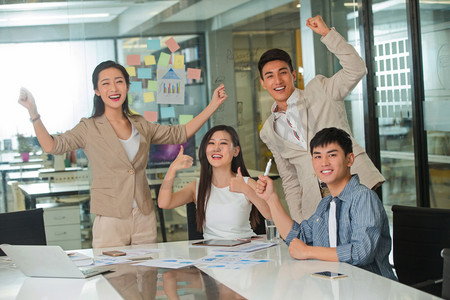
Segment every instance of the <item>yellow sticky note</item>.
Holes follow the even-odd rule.
[[[153,55],[148,55],[150,56],[145,56],[144,59],[145,65],[155,65],[156,63],[155,56]]]
[[[173,64],[174,68],[179,69],[184,69],[184,55],[174,55],[174,59]]]
[[[132,96],[129,94],[127,95],[128,99],[128,105],[131,105],[133,102]]]
[[[153,92],[145,92],[144,94],[143,92],[144,102],[145,103],[149,102],[153,102],[155,101],[154,94]]]
[[[136,76],[136,70],[134,66],[130,66],[125,68],[126,70],[130,77],[131,76]]]
[[[179,124],[182,125],[183,125],[189,122],[189,121],[193,119],[193,115],[179,115]]]

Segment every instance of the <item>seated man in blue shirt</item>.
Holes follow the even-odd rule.
[[[396,279],[389,261],[388,256],[391,249],[391,241],[387,216],[383,206],[376,193],[360,183],[358,175],[351,175],[350,168],[354,161],[350,136],[343,130],[335,128],[325,128],[317,133],[310,142],[310,148],[314,170],[321,181],[327,184],[331,194],[323,198],[312,216],[298,224],[285,212],[273,187],[273,182],[266,176],[260,176],[257,185],[257,191],[260,197],[267,201],[272,217],[279,232],[289,247],[290,256],[297,259],[314,259],[345,262],[394,280]]]

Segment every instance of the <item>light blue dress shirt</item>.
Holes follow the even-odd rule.
[[[343,190],[337,197],[340,203],[337,226],[338,226],[337,243],[336,249],[339,261],[348,263],[391,279],[397,280],[394,274],[388,258],[391,248],[391,240],[387,216],[383,206],[376,193],[360,183],[358,175],[353,175]],[[322,199],[313,215],[299,224],[295,220],[293,226],[286,239],[288,246],[295,237],[311,246],[330,247],[329,242],[328,224],[330,203],[332,199],[331,195]]]

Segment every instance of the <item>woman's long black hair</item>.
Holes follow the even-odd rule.
[[[200,178],[197,199],[196,215],[197,219],[197,231],[202,232],[204,221],[205,223],[205,216],[207,204],[210,195],[212,180],[212,167],[207,159],[206,150],[209,141],[214,133],[218,131],[224,131],[230,134],[232,142],[234,147],[239,147],[240,150],[237,156],[232,158],[231,167],[232,172],[237,173],[239,166],[243,176],[250,176],[244,162],[238,135],[234,128],[226,125],[219,125],[212,128],[206,133],[201,142],[199,149],[199,159],[201,167],[200,172]],[[259,213],[256,207],[252,204],[252,209],[250,215],[250,222],[253,229],[259,222]]]
[[[125,79],[128,88],[130,86],[130,82],[129,75],[126,70],[123,66],[113,61],[109,60],[101,63],[94,69],[92,76],[92,81],[94,90],[98,90],[98,84],[99,76],[100,72],[106,69],[111,68],[115,68],[121,71]],[[104,103],[101,98],[101,96],[97,96],[95,93],[94,98],[94,102],[92,116],[90,117],[97,117],[103,115],[105,111],[105,107]],[[122,112],[127,116],[135,115],[130,110],[128,104],[128,94],[122,106]]]

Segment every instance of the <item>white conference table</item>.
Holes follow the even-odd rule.
[[[201,268],[201,270],[245,298],[262,300],[267,299],[383,299],[439,299],[439,298],[345,263],[336,263],[311,260],[301,261],[290,258],[287,247],[283,242],[281,245],[251,253],[251,257],[271,259],[270,262],[238,270],[226,269]],[[136,276],[137,272],[133,272],[122,277],[113,277],[115,272],[84,279],[30,278],[25,276],[17,269],[0,265],[0,299],[66,299],[121,299],[123,294],[125,299],[132,299],[131,294],[132,283],[126,281],[130,279],[137,281],[142,280],[145,276]],[[162,252],[151,254],[155,258],[184,258],[197,259],[212,253],[214,247],[190,247],[191,241],[174,242],[106,249],[127,249],[132,248],[139,249],[158,248]],[[323,279],[310,274],[321,271],[331,271],[346,274],[348,278],[334,279]],[[126,265],[128,269],[139,268],[149,268],[149,272],[154,272],[154,289],[153,295],[148,296],[149,287],[146,285],[147,299],[155,299],[154,293],[162,289],[157,287],[156,278],[158,273],[156,268],[130,266]],[[90,256],[100,255],[104,249],[84,249],[79,251]],[[158,299],[165,299],[158,296]]]

